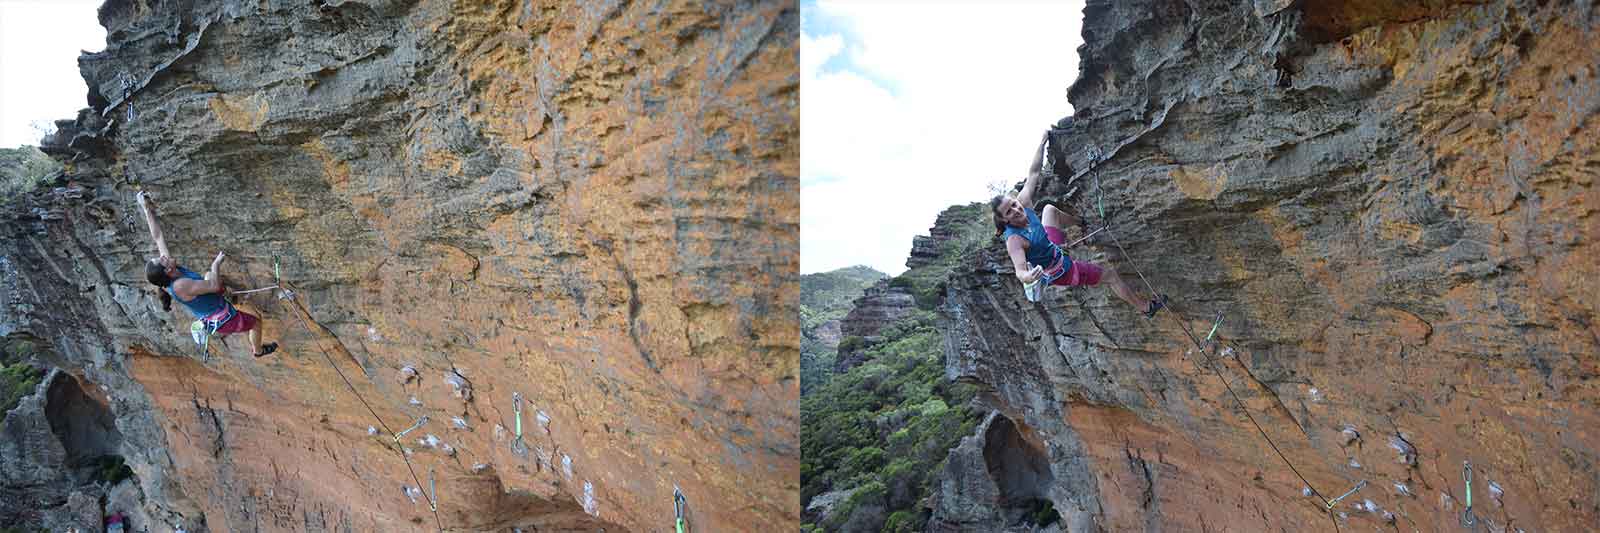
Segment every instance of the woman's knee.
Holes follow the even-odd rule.
[[[1046,225],[1061,227],[1066,227],[1064,214],[1061,210],[1050,204],[1046,204],[1042,212],[1042,222]]]

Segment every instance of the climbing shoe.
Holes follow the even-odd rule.
[[[1155,298],[1150,301],[1148,307],[1144,314],[1145,318],[1152,318],[1156,315],[1158,311],[1166,306],[1168,302],[1168,296],[1164,294],[1160,294]]]
[[[268,343],[262,346],[261,352],[254,354],[255,357],[259,358],[275,352],[278,347],[278,344],[274,342]]]

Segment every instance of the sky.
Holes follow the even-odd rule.
[[[810,274],[863,263],[891,275],[902,273],[914,235],[926,235],[938,213],[948,206],[988,200],[996,183],[1014,183],[1024,177],[1042,132],[1072,112],[1065,93],[1077,74],[1076,48],[1081,42],[1082,0],[1058,3],[913,4],[908,2],[839,3],[804,0],[801,4],[801,272]]]
[[[35,126],[52,129],[54,120],[74,118],[78,110],[87,106],[87,88],[78,71],[77,58],[81,51],[99,51],[105,49],[105,30],[98,24],[96,12],[101,0],[0,0],[0,148],[13,148],[23,145],[36,145],[44,133]]]

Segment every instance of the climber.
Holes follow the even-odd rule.
[[[1032,204],[1040,176],[1044,153],[1050,135],[1047,131],[1036,151],[1024,187],[1013,197],[1005,194],[997,195],[990,201],[997,236],[1003,236],[1006,248],[1015,268],[1015,275],[1023,283],[1029,301],[1040,301],[1046,285],[1089,286],[1100,284],[1103,279],[1116,295],[1151,318],[1167,303],[1167,295],[1158,295],[1146,303],[1138,298],[1133,288],[1123,281],[1114,270],[1082,261],[1074,261],[1060,249],[1066,238],[1063,228],[1081,223],[1081,219],[1048,204],[1044,207],[1042,220],[1037,212],[1028,206]]]
[[[223,335],[247,331],[256,358],[275,352],[278,343],[262,344],[260,319],[256,316],[236,309],[223,297],[227,291],[218,274],[218,269],[226,254],[219,252],[211,265],[210,270],[203,276],[177,265],[169,253],[161,229],[152,212],[147,193],[141,191],[135,197],[158,247],[159,257],[147,261],[146,270],[147,281],[163,289],[160,294],[164,311],[170,311],[171,300],[175,298],[212,329],[212,334]]]

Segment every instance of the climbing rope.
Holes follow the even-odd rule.
[[[1285,464],[1324,505],[1324,511],[1331,511],[1333,505],[1346,496],[1357,491],[1366,484],[1365,479],[1345,495],[1331,501],[1306,478],[1286,456],[1257,421],[1239,396],[1211,359],[1215,354],[1208,354],[1208,349],[1188,326],[1182,314],[1175,309],[1171,309],[1170,313],[1190,340],[1207,360],[1206,366],[1217,376],[1247,419]],[[1160,294],[1138,266],[1136,261],[1122,244],[1113,231],[1106,232],[1153,296]],[[1100,184],[1100,173],[1095,172],[1097,195],[1097,206],[1104,229],[1109,229],[1112,225],[1105,217],[1103,202],[1104,191]],[[1090,147],[1091,165],[1099,154],[1098,148]],[[1208,342],[1220,323],[1220,316],[1207,337]],[[1191,363],[1200,366],[1192,358]]]
[[[1099,228],[1061,248],[1071,248],[1097,234],[1107,229],[1110,226],[1103,226]]]
[[[231,291],[230,294],[238,295],[243,294],[247,294],[266,291],[272,290],[280,288],[277,284],[272,285],[260,288],[241,291]]]
[[[332,367],[381,427],[389,434],[393,435],[398,448],[396,452],[400,455],[420,492],[421,481],[398,438],[403,435],[425,424],[428,418],[425,414],[418,422],[404,432],[397,434],[389,427],[353,385],[353,384],[334,362],[331,356],[321,343],[316,342],[318,349],[324,356],[330,367]],[[438,531],[443,532],[442,521],[438,513],[436,501],[436,495],[423,494],[428,500]],[[315,338],[317,334],[300,314],[291,311],[305,330]],[[430,486],[432,480],[430,471]]]
[[[1228,381],[1209,359],[1213,356],[1188,326],[1181,314],[1175,309],[1171,309],[1171,314],[1188,337],[1208,360],[1207,366],[1221,381],[1229,394],[1239,406],[1241,411],[1262,436],[1273,450],[1298,478],[1323,502],[1325,509],[1331,509],[1333,503],[1329,500],[1304,476],[1297,469],[1255,419]],[[1143,274],[1133,257],[1122,244],[1114,232],[1108,232],[1115,244],[1152,294],[1160,294]]]

